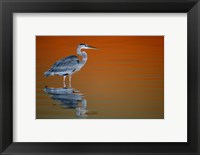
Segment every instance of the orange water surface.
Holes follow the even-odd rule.
[[[95,119],[164,119],[164,36],[36,36],[36,118],[39,119]],[[69,106],[69,100],[65,103],[66,99],[65,94],[59,95],[45,93],[44,89],[47,88],[58,89],[56,88],[63,89],[63,77],[59,76],[44,77],[43,73],[49,69],[55,62],[70,55],[77,55],[81,61],[82,58],[76,54],[77,44],[84,43],[98,48],[100,50],[84,50],[88,55],[88,59],[86,64],[80,71],[75,73],[72,77],[72,88],[84,98],[84,109],[81,100],[76,104],[73,100],[74,107]],[[80,113],[77,108],[85,110]],[[68,86],[68,77],[66,83]]]

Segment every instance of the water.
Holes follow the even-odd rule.
[[[44,78],[43,82],[38,82],[37,87],[37,101],[36,105],[37,113],[37,119],[41,118],[44,119],[85,119],[145,119],[164,118],[164,103],[163,105],[164,95],[163,88],[158,85],[163,81],[153,81],[149,82],[148,80],[134,81],[124,81],[124,83],[115,83],[115,80],[111,81],[107,83],[108,87],[106,87],[102,84],[98,84],[98,89],[95,90],[96,84],[88,84],[89,89],[84,85],[79,85],[80,89],[73,88],[62,87],[62,77],[54,76],[56,77]],[[78,77],[73,81],[76,86],[79,82],[77,81]],[[45,81],[50,87],[45,85]],[[92,86],[93,88],[94,91],[92,91]],[[118,85],[118,90],[116,85]],[[125,89],[121,86],[123,85]],[[60,85],[61,87],[57,87]]]
[[[45,93],[49,94],[49,96],[52,100],[56,101],[57,104],[62,108],[70,109],[74,109],[75,113],[75,116],[78,118],[86,118],[88,116],[87,113],[88,112],[87,107],[87,101],[84,97],[84,95],[79,92],[81,91],[78,91],[70,87],[71,88],[51,88],[45,87],[44,90]]]
[[[59,37],[38,36],[36,39],[36,118],[39,119],[164,119],[164,38],[157,36],[152,37],[148,36],[139,37],[133,36],[116,36],[112,37],[106,36],[73,36],[57,36]],[[79,71],[72,76],[72,87],[69,89],[68,76],[66,79],[66,87],[63,87],[63,77],[59,76],[44,77],[43,73],[49,69],[53,63],[65,57],[76,53],[77,44],[81,42],[101,49],[97,51],[87,50],[88,58],[86,65]]]

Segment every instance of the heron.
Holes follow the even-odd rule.
[[[91,46],[82,43],[78,45],[77,50],[77,54],[82,57],[82,58],[81,62],[76,55],[71,55],[60,60],[54,63],[50,69],[44,73],[45,77],[52,76],[56,75],[63,76],[63,83],[64,87],[66,87],[65,80],[66,80],[66,76],[69,76],[69,86],[71,89],[71,84],[72,74],[73,74],[78,71],[86,64],[87,60],[87,54],[84,50],[83,52],[82,49],[96,49],[95,47]]]

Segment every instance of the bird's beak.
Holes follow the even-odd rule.
[[[91,46],[87,46],[89,50],[90,49],[92,49],[99,50],[95,47]]]

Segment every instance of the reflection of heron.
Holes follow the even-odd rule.
[[[79,44],[77,48],[77,54],[83,57],[83,58],[80,62],[77,56],[73,55],[67,57],[60,60],[53,64],[53,66],[47,71],[44,74],[46,77],[55,75],[64,76],[63,80],[64,84],[64,87],[66,87],[65,82],[66,77],[68,74],[69,78],[69,87],[71,87],[71,78],[72,74],[81,69],[85,64],[87,60],[87,53],[84,51],[81,52],[82,49],[95,49],[94,47],[86,45],[87,44]]]
[[[45,87],[44,90],[45,93],[49,94],[52,99],[59,102],[61,107],[70,109],[68,108],[76,109],[76,116],[79,117],[83,118],[87,117],[87,102],[85,98],[84,100],[84,95],[80,93],[72,88],[51,88]],[[81,105],[79,105],[79,102],[81,102]]]

